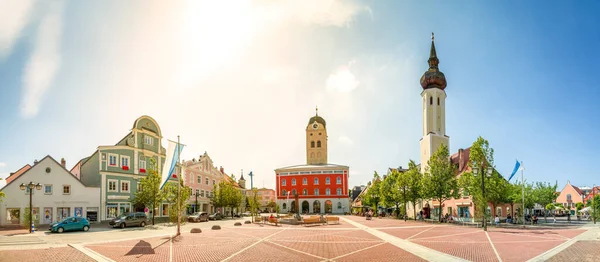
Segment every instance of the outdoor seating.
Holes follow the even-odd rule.
[[[326,222],[329,226],[329,222],[336,222],[336,224],[339,224],[339,217],[335,216],[327,216],[326,218]]]
[[[321,218],[316,216],[310,216],[312,217],[304,218],[303,219],[303,225],[314,224],[319,224],[324,223],[321,220]]]
[[[273,225],[278,226],[278,219],[274,217],[272,218],[268,218],[267,222],[271,224],[275,224]]]

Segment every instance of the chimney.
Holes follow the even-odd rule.
[[[460,173],[462,171],[464,167],[463,158],[463,151],[465,151],[461,148],[459,148],[458,153],[459,170]]]
[[[221,165],[220,168],[220,172],[224,174],[224,169]]]
[[[61,158],[61,164],[65,169],[66,167],[66,160],[63,158]]]
[[[34,159],[34,164],[35,166],[38,162],[37,158],[35,161]]]

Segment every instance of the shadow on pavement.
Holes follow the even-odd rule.
[[[155,254],[154,249],[155,248],[152,248],[151,244],[143,240],[140,240],[126,255],[126,256],[133,255],[148,255]]]

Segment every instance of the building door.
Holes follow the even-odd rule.
[[[307,202],[306,200],[302,202],[302,213],[306,213],[305,214],[309,212],[309,205],[308,200]]]
[[[318,214],[322,213],[321,212],[320,202],[319,200],[315,200],[313,204],[313,213]]]
[[[332,202],[330,200],[326,200],[328,201],[325,201],[325,213],[330,213],[328,214],[332,213]]]

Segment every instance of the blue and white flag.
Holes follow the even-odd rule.
[[[176,177],[175,172],[176,165],[179,161],[180,154],[183,148],[182,144],[168,140],[169,144],[166,153],[166,157],[165,162],[163,166],[161,178],[161,184],[160,189],[162,190],[168,180],[172,177]]]
[[[516,159],[516,163],[514,168],[508,180],[509,182],[512,178],[520,168],[521,166],[520,162],[517,160]]]

